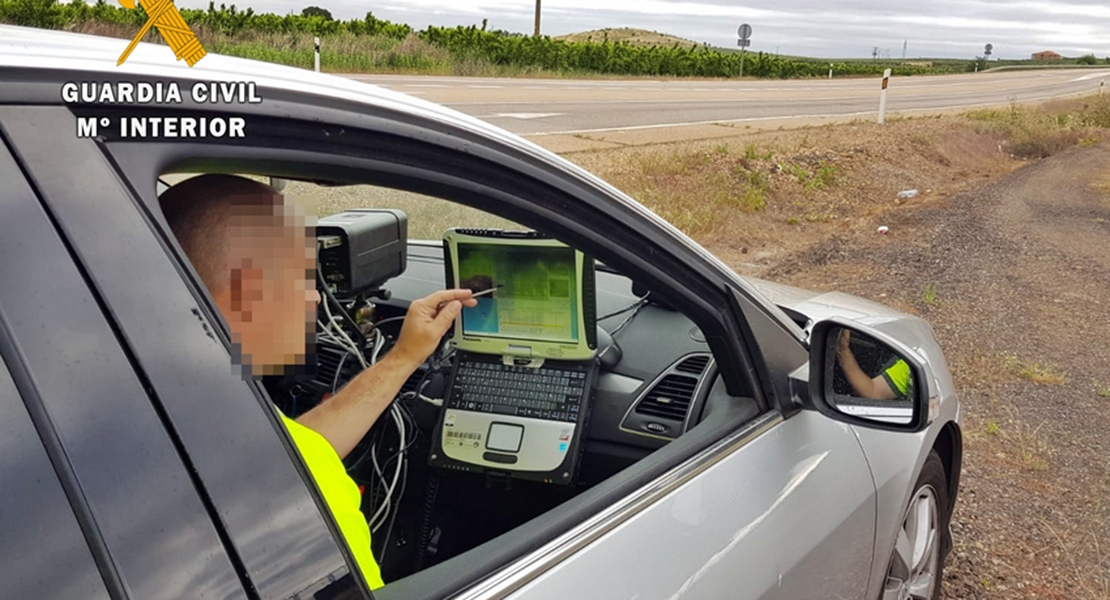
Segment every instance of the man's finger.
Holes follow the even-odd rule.
[[[461,302],[453,300],[444,306],[439,312],[434,321],[444,333],[449,329],[452,323],[461,311],[462,307]]]

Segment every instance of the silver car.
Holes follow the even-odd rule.
[[[0,517],[0,596],[15,598],[267,598],[760,599],[937,599],[960,477],[962,446],[958,403],[946,361],[929,324],[916,317],[841,293],[814,293],[741,276],[627,195],[533,143],[450,109],[339,77],[210,54],[190,69],[163,46],[140,44],[122,67],[115,65],[126,41],[0,26]],[[597,361],[575,474],[560,482],[529,481],[508,470],[450,471],[431,460],[452,359],[422,367],[395,401],[416,436],[391,439],[392,424],[376,425],[348,469],[366,488],[363,500],[386,585],[370,591],[274,409],[296,414],[355,374],[354,363],[320,336],[315,370],[292,382],[245,379],[229,368],[232,345],[225,325],[166,224],[158,200],[161,180],[210,172],[249,174],[307,189],[349,188],[355,204],[389,206],[389,189],[417,195],[442,216],[464,205],[560,240],[596,259]],[[404,244],[405,267],[369,295],[341,300],[367,309],[382,339],[390,340],[407,303],[447,284],[442,243],[413,239]],[[382,486],[394,464],[405,465],[401,484]],[[224,102],[205,92],[231,89]]]

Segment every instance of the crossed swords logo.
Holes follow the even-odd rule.
[[[178,60],[184,59],[191,68],[207,54],[195,35],[186,23],[171,0],[137,0],[148,15],[148,19],[118,60],[117,65],[122,65],[140,41],[152,26],[156,27],[173,51]],[[118,0],[127,9],[136,9],[136,0]]]

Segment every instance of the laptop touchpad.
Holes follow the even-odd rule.
[[[494,422],[490,426],[486,447],[491,450],[509,452],[517,452],[520,450],[524,429],[523,425]]]

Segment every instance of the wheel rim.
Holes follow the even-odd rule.
[[[938,521],[938,504],[935,490],[930,486],[924,486],[916,492],[907,509],[893,551],[884,589],[883,600],[931,600],[936,589],[940,544],[940,531]]]

